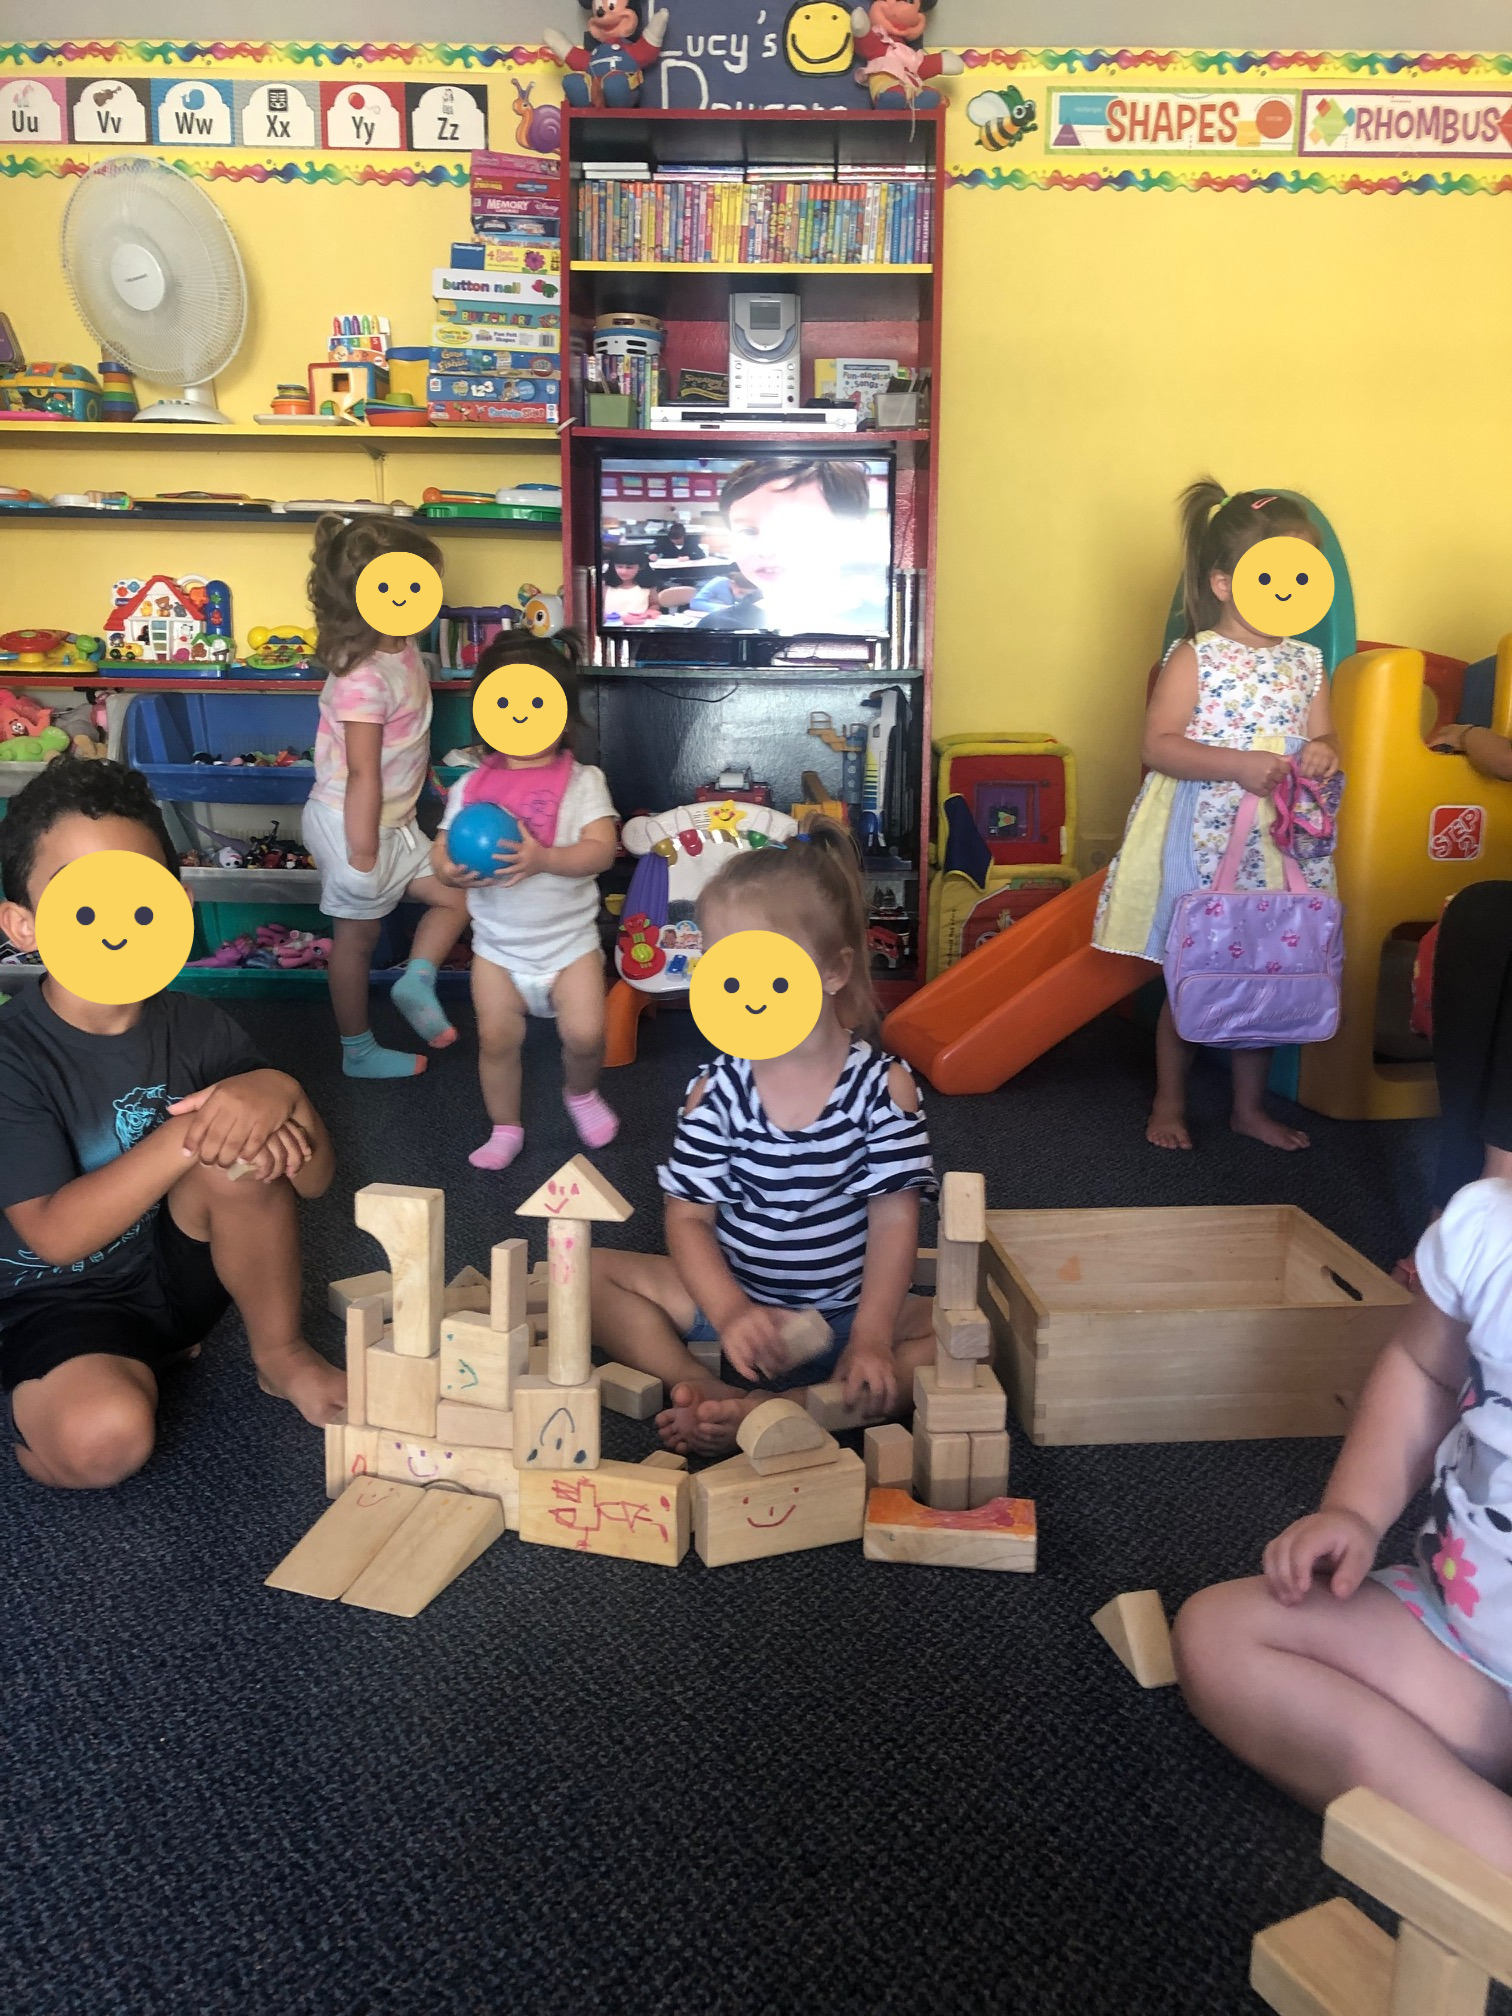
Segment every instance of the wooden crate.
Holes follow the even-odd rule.
[[[996,1367],[1020,1421],[1039,1445],[1341,1435],[1373,1358],[1412,1298],[1401,1287],[1300,1209],[1288,1206],[989,1212],[983,1304],[994,1331]]]

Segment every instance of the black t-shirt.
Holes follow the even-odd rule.
[[[41,985],[30,985],[0,1010],[0,1209],[54,1192],[135,1146],[162,1123],[170,1103],[221,1079],[266,1066],[244,1031],[217,1006],[193,996],[165,992],[146,1001],[137,1024],[118,1036],[91,1034],[65,1022],[46,1004]],[[160,1207],[156,1205],[104,1249],[64,1267],[42,1261],[21,1243],[7,1219],[0,1215],[0,1322],[9,1298],[44,1290],[96,1297],[158,1299],[149,1232]]]
[[[680,545],[671,534],[662,534],[654,541],[653,554],[659,558],[702,560],[705,556],[705,550],[698,537],[688,534]]]

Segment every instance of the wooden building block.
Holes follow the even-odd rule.
[[[459,1442],[470,1446],[508,1450],[513,1449],[514,1419],[512,1408],[491,1408],[442,1399],[437,1403],[435,1436],[438,1441],[449,1443]]]
[[[381,1431],[375,1427],[338,1422],[328,1425],[325,1430],[325,1469],[327,1498],[336,1499],[354,1477],[379,1474],[378,1454]]]
[[[342,1595],[343,1603],[402,1617],[414,1617],[476,1560],[505,1530],[503,1509],[496,1498],[434,1488],[421,1493],[422,1502]]]
[[[518,1208],[515,1215],[556,1220],[568,1219],[583,1222],[623,1222],[633,1215],[633,1208],[609,1181],[581,1154],[565,1164]]]
[[[969,1309],[946,1309],[937,1302],[934,1313],[934,1328],[939,1355],[977,1362],[987,1362],[992,1356],[992,1332],[986,1316],[974,1305]]]
[[[467,1444],[406,1438],[377,1431],[372,1467],[381,1476],[428,1485],[439,1481],[475,1494],[497,1497],[504,1509],[506,1527],[517,1528],[519,1515],[519,1477],[512,1451]]]
[[[490,1307],[491,1327],[500,1332],[512,1332],[527,1320],[528,1246],[525,1240],[516,1238],[496,1243],[490,1251]]]
[[[985,1177],[980,1173],[948,1172],[942,1180],[939,1213],[940,1232],[943,1237],[957,1242],[979,1244],[987,1239],[985,1188]]]
[[[443,1317],[459,1313],[488,1313],[490,1308],[490,1283],[475,1267],[464,1266],[446,1285],[443,1294]]]
[[[354,1195],[355,1223],[381,1243],[388,1257],[393,1284],[394,1349],[400,1356],[429,1357],[436,1352],[439,1326],[443,1314],[444,1194],[440,1189],[370,1183]]]
[[[918,1366],[914,1376],[915,1422],[934,1434],[981,1433],[1002,1430],[1006,1424],[1006,1395],[989,1366],[976,1363],[974,1389],[964,1394],[939,1388],[936,1366]]]
[[[548,1378],[529,1375],[515,1382],[513,1401],[515,1428],[515,1460],[521,1470],[593,1470],[600,1461],[600,1398],[597,1386],[590,1381],[579,1386],[563,1386]]]
[[[691,1479],[686,1473],[661,1466],[605,1462],[584,1476],[567,1476],[558,1470],[526,1472],[521,1477],[520,1538],[525,1541],[603,1556],[675,1567],[689,1548],[691,1514]]]
[[[1492,1980],[1486,1971],[1404,1920],[1399,1927],[1392,1989],[1391,2016],[1484,2016]]]
[[[905,1490],[882,1488],[870,1492],[863,1538],[866,1559],[943,1567],[973,1568],[1002,1572],[1032,1572],[1036,1564],[1037,1536],[1035,1508],[1031,1501],[1000,1497],[976,1509],[944,1510],[921,1505]]]
[[[913,1464],[912,1435],[901,1424],[890,1423],[867,1429],[863,1439],[864,1461],[868,1486],[909,1490],[912,1484]]]
[[[686,1471],[688,1467],[686,1455],[664,1449],[659,1449],[641,1460],[641,1468],[659,1468]]]
[[[347,1382],[346,1420],[355,1426],[367,1424],[366,1351],[380,1341],[384,1332],[383,1301],[381,1294],[349,1302],[345,1318],[345,1355]]]
[[[916,1420],[912,1436],[914,1448],[914,1492],[921,1502],[937,1510],[967,1510],[969,1496],[970,1440],[969,1434],[931,1432]]]
[[[954,1357],[937,1347],[934,1364],[937,1390],[946,1393],[973,1393],[976,1385],[976,1363],[970,1359]]]
[[[1091,1622],[1143,1689],[1176,1684],[1169,1629],[1159,1594],[1153,1589],[1118,1595],[1094,1614]]]
[[[617,1363],[607,1363],[595,1369],[602,1405],[611,1411],[626,1417],[640,1420],[649,1419],[662,1410],[665,1400],[662,1381],[654,1376]]]
[[[372,1425],[427,1439],[436,1434],[436,1412],[440,1368],[438,1358],[401,1357],[390,1342],[369,1347],[366,1356],[367,1413]]]
[[[349,1484],[265,1580],[267,1586],[326,1600],[338,1599],[419,1505],[424,1495],[421,1487],[363,1475]]]
[[[323,1431],[324,1472],[325,1494],[332,1501],[339,1496],[347,1481],[345,1466],[345,1436],[346,1424],[343,1419],[325,1424]]]
[[[914,1292],[932,1294],[936,1288],[937,1276],[937,1248],[920,1248],[916,1255],[912,1277],[911,1286]]]
[[[559,1386],[576,1387],[587,1383],[591,1369],[591,1227],[580,1220],[552,1220],[548,1226],[548,1252],[550,1271],[547,1320],[548,1376]]]
[[[983,1248],[975,1243],[952,1240],[942,1236],[937,1249],[935,1291],[936,1308],[970,1310],[978,1306],[979,1280]]]
[[[867,1389],[863,1389],[861,1400],[853,1406],[846,1401],[842,1381],[832,1380],[806,1388],[806,1409],[823,1429],[837,1433],[874,1424],[886,1418],[876,1407]]]
[[[738,1427],[736,1439],[739,1450],[759,1466],[763,1462],[774,1465],[786,1456],[834,1449],[833,1440],[798,1402],[778,1396],[763,1402],[745,1415]]]
[[[532,1343],[529,1352],[528,1369],[530,1377],[548,1379],[549,1352],[547,1344],[543,1341]]]
[[[974,1508],[1006,1494],[1010,1462],[1010,1446],[1007,1430],[971,1433],[968,1490],[968,1507]]]
[[[348,1308],[353,1302],[379,1296],[383,1303],[382,1315],[385,1322],[392,1317],[392,1283],[390,1274],[386,1270],[373,1272],[332,1282],[328,1285],[328,1308],[332,1314],[344,1318]]]
[[[1263,1930],[1253,1939],[1249,1982],[1257,1995],[1281,2016],[1388,2016],[1395,1959],[1395,1941],[1354,1905],[1337,1898]]]
[[[830,1325],[816,1308],[805,1308],[779,1314],[778,1328],[788,1370],[817,1358],[827,1351],[833,1343],[833,1332]]]
[[[701,1471],[693,1478],[694,1544],[706,1567],[716,1567],[859,1539],[864,1521],[866,1487],[864,1464],[852,1451],[840,1450],[833,1462],[811,1469],[763,1479],[743,1454]]]
[[[439,1394],[442,1399],[502,1410],[512,1406],[514,1382],[529,1369],[528,1328],[523,1324],[508,1333],[494,1330],[487,1318],[473,1313],[444,1318],[441,1329],[440,1375]]]
[[[1324,1814],[1323,1862],[1401,1917],[1505,1985],[1512,1982],[1512,1878],[1497,1871],[1469,1849],[1461,1846],[1372,1791],[1357,1787],[1333,1801]]]

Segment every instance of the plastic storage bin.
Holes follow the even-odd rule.
[[[315,696],[247,696],[209,693],[134,696],[126,713],[125,760],[143,772],[159,800],[223,803],[303,804],[315,778],[313,763],[299,762],[284,768],[197,764],[192,760],[196,750],[227,757],[255,750],[273,752],[286,747],[302,752],[314,745],[319,710]]]

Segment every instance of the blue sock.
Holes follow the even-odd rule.
[[[344,1074],[350,1077],[372,1079],[405,1078],[416,1076],[426,1069],[426,1058],[379,1047],[370,1029],[358,1037],[341,1037]]]
[[[395,1006],[418,1035],[433,1047],[440,1047],[454,1040],[456,1032],[438,1001],[435,986],[437,969],[433,962],[419,957],[411,957],[404,973],[391,989],[391,998]]]

